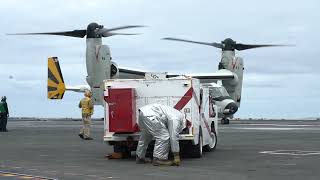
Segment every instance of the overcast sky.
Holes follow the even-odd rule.
[[[90,22],[102,23],[106,28],[124,25],[145,25],[149,27],[122,31],[143,33],[142,35],[126,37],[122,36],[107,38],[103,39],[104,43],[110,46],[113,59],[118,65],[138,69],[153,71],[164,71],[184,73],[207,73],[216,71],[221,55],[221,51],[212,47],[193,44],[164,41],[159,39],[167,36],[209,42],[219,42],[226,38],[230,37],[238,42],[247,43],[295,44],[295,47],[280,47],[253,49],[236,53],[243,58],[245,67],[242,100],[241,108],[235,117],[248,118],[291,118],[320,117],[319,103],[320,97],[319,69],[320,15],[319,9],[320,1],[314,0],[295,1],[291,0],[244,0],[240,1],[192,0],[163,0],[159,1],[149,0],[46,0],[2,0],[0,7],[0,83],[0,96],[7,95],[11,116],[40,117],[80,117],[80,112],[77,106],[82,94],[67,92],[64,99],[60,101],[51,101],[46,99],[47,67],[47,57],[58,55],[66,84],[71,85],[85,84],[86,69],[85,64],[85,39],[53,36],[6,36],[5,33],[34,32],[46,32],[85,29]],[[103,108],[97,107],[94,117],[103,117]]]

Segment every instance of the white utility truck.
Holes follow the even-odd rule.
[[[218,126],[217,118],[216,114],[217,110],[217,106],[213,105],[209,92],[210,87],[201,85],[199,80],[193,78],[182,76],[172,78],[166,78],[154,79],[150,78],[142,79],[112,79],[104,81],[104,105],[105,109],[104,130],[104,141],[109,143],[110,145],[114,145],[114,149],[121,149],[125,148],[127,152],[135,151],[139,137],[138,114],[138,109],[143,106],[148,104],[155,103],[169,105],[186,114],[186,118],[191,122],[191,126],[184,129],[180,134],[180,146],[181,152],[188,152],[189,156],[194,157],[201,157],[203,151],[211,151],[215,149],[217,144]]]

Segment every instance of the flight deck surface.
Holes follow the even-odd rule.
[[[69,120],[25,121],[9,119],[7,133],[0,132],[0,179],[24,179],[17,176],[10,176],[10,173],[21,174],[21,177],[32,179],[40,178],[47,179],[68,179],[72,180],[87,179],[128,179],[132,180],[151,179],[193,179],[235,179],[239,180],[250,179],[291,179],[318,179],[320,175],[319,167],[320,161],[320,121],[255,121],[251,120],[231,121],[231,125],[220,125],[217,150],[213,152],[206,152],[201,159],[183,158],[180,167],[156,167],[150,164],[136,164],[133,156],[131,159],[111,160],[104,159],[104,155],[113,151],[112,147],[103,142],[103,121],[94,121],[91,129],[94,140],[90,141],[81,140],[77,135],[82,122]]]

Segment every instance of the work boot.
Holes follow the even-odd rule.
[[[172,165],[176,166],[180,166],[181,161],[180,158],[179,152],[175,153],[173,153],[174,157],[173,164]]]
[[[93,138],[89,137],[85,138],[83,139],[85,140],[93,140]]]
[[[114,153],[107,154],[105,157],[105,158],[112,159],[122,159],[123,158],[123,154],[120,152],[112,152]]]
[[[151,159],[147,158],[139,158],[137,155],[136,157],[136,164],[140,164],[151,163]]]
[[[79,136],[81,139],[85,139],[84,138],[83,134],[79,134]]]
[[[156,166],[171,166],[173,164],[172,161],[166,160],[161,160],[157,158],[154,158],[153,161],[153,165]]]

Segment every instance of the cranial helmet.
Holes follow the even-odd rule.
[[[2,96],[1,100],[4,101],[6,101],[7,97],[6,99],[6,96]]]
[[[89,90],[85,90],[84,96],[87,97],[91,97],[92,95],[91,91]]]

